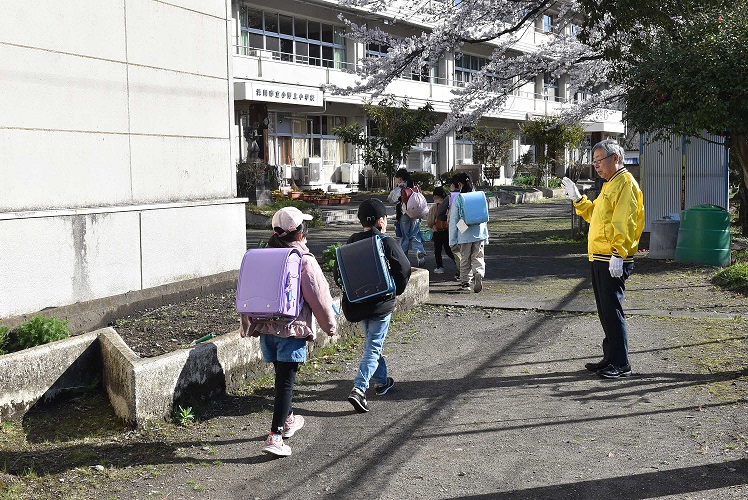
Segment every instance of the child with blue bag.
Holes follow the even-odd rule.
[[[485,222],[466,224],[466,213],[465,197],[457,196],[454,200],[453,206],[450,207],[449,245],[459,245],[460,253],[460,277],[461,287],[465,289],[472,288],[475,293],[479,293],[483,287],[482,282],[485,275],[485,265],[484,246],[488,240],[487,217]],[[461,194],[475,192],[469,173],[463,172],[455,175],[452,179],[452,184],[458,189]],[[484,211],[487,215],[487,207],[481,207]],[[485,196],[482,201],[485,205]]]
[[[354,386],[347,399],[358,413],[368,412],[369,408],[365,393],[369,387],[370,381],[374,382],[376,395],[385,395],[394,385],[394,379],[389,376],[386,362],[382,352],[383,346],[388,330],[392,313],[395,307],[396,297],[404,292],[411,274],[411,265],[401,246],[392,238],[384,236],[382,240],[383,251],[387,266],[395,286],[395,293],[387,296],[373,297],[364,301],[350,302],[345,292],[341,299],[342,311],[347,320],[353,323],[361,323],[365,334],[363,354],[354,381]],[[358,210],[358,216],[364,231],[355,233],[348,238],[347,244],[357,242],[369,238],[380,237],[386,232],[388,220],[384,203],[376,198],[363,200]],[[336,265],[335,272],[337,282],[341,283],[340,270]]]

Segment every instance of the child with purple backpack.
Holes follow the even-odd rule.
[[[284,438],[289,438],[304,426],[304,417],[293,413],[291,404],[295,379],[299,364],[306,361],[307,352],[306,343],[316,340],[312,315],[316,319],[321,329],[331,337],[336,333],[337,325],[328,283],[318,263],[306,246],[307,221],[312,219],[311,215],[305,214],[295,207],[284,207],[275,213],[272,219],[273,233],[268,242],[268,248],[296,248],[302,252],[301,291],[304,304],[297,318],[291,322],[259,321],[253,324],[248,315],[241,314],[241,336],[259,336],[261,352],[265,362],[273,363],[275,370],[275,395],[273,416],[269,435],[264,443],[263,453],[280,456],[291,456],[291,448],[284,442]]]

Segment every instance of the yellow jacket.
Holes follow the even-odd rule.
[[[639,240],[644,227],[644,212],[642,191],[631,173],[625,168],[620,168],[613,177],[602,185],[601,192],[593,202],[584,196],[574,204],[576,213],[590,224],[588,238],[588,252],[589,260],[609,261],[612,254],[621,257],[627,262],[631,262],[638,248]]]

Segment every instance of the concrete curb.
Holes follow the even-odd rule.
[[[152,358],[141,358],[131,350],[113,328],[107,327],[93,332],[3,356],[0,365],[0,380],[7,381],[5,390],[0,396],[0,415],[4,418],[20,418],[40,400],[48,400],[63,392],[97,384],[101,379],[116,415],[129,424],[141,427],[149,422],[170,418],[175,404],[182,402],[208,399],[239,387],[255,375],[261,356],[258,338],[244,339],[240,337],[238,330],[221,335],[212,340],[189,349],[183,349]],[[429,299],[429,274],[427,270],[414,268],[408,288],[397,300],[396,311],[405,309]],[[309,345],[310,351],[359,332],[357,325],[348,322],[340,315],[338,334],[331,338],[319,330],[317,342]]]
[[[98,332],[93,332],[0,356],[0,378],[3,388],[0,394],[0,420],[21,417],[38,402],[49,402],[62,393],[79,389],[83,389],[99,383],[101,376],[101,353],[98,340]]]

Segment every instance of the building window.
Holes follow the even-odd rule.
[[[482,57],[465,54],[457,54],[455,57],[454,81],[456,86],[464,86],[475,78],[475,74],[479,72],[485,66],[490,62],[490,60]],[[487,73],[487,77],[491,78],[495,75],[492,73]]]
[[[410,79],[415,81],[428,82],[436,83],[437,77],[437,68],[433,67],[434,66],[425,65],[419,71],[413,70],[410,71]]]
[[[389,46],[383,44],[373,43],[368,43],[366,49],[366,57],[387,57],[387,53],[389,49]]]
[[[456,131],[455,142],[455,159],[457,164],[473,164],[473,142],[468,138],[471,128],[466,127]]]
[[[547,100],[555,100],[559,97],[558,92],[558,80],[554,78],[551,73],[546,72],[543,76],[543,97]]]
[[[270,113],[269,118],[273,125],[268,129],[270,140],[277,144],[278,152],[278,161],[282,164],[304,165],[306,160],[310,157],[321,157],[325,165],[338,165],[344,161],[346,151],[344,142],[337,136],[332,134],[333,128],[347,125],[346,117],[334,115],[296,115],[284,113]]]
[[[550,15],[543,15],[542,24],[543,22],[542,31],[544,33],[552,33],[554,29],[554,16]]]
[[[311,65],[342,69],[347,64],[346,47],[343,27],[318,22],[296,17],[253,9],[243,4],[240,8],[240,22],[241,26],[240,45],[237,52],[241,55],[256,55],[256,49],[270,51],[274,59]]]

